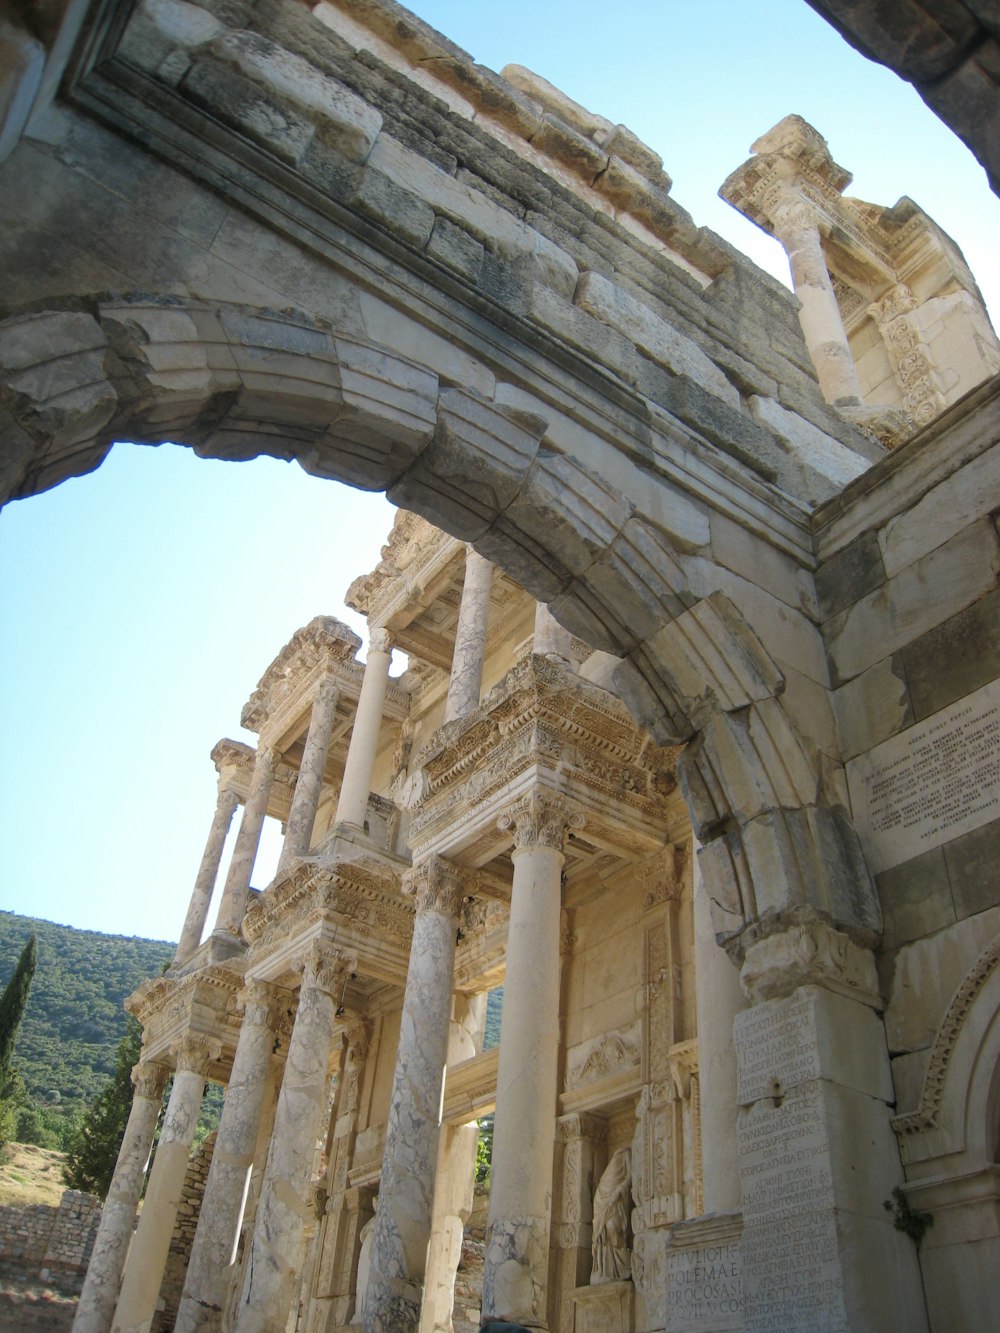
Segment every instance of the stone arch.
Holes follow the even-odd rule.
[[[1000,935],[983,950],[956,991],[933,1041],[918,1107],[895,1118],[893,1125],[900,1138],[903,1161],[909,1165],[946,1157],[948,1176],[976,1170],[997,1160],[1000,1101]]]
[[[827,798],[820,768],[783,703],[784,676],[758,633],[723,590],[694,591],[672,538],[644,502],[609,483],[592,461],[551,445],[545,416],[489,400],[474,390],[446,382],[431,368],[295,310],[263,311],[230,303],[137,295],[111,297],[15,316],[0,326],[0,420],[10,444],[4,496],[24,497],[99,465],[114,439],[184,442],[206,457],[241,461],[263,454],[297,460],[307,473],[379,491],[477,548],[511,573],[569,629],[618,659],[616,685],[639,721],[662,743],[689,742],[679,770],[696,831],[718,936],[739,962],[766,934],[794,929],[802,972],[850,972],[849,944],[872,945],[880,928],[878,904],[857,838],[844,810]],[[797,984],[785,957],[770,980],[770,964],[743,973],[759,996]]]

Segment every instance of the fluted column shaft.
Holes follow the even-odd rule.
[[[268,746],[257,751],[253,774],[219,909],[216,928],[238,935],[246,910],[248,893],[278,759],[276,751]]]
[[[134,1228],[136,1212],[159,1116],[166,1073],[164,1068],[139,1062],[131,1072],[135,1090],[131,1108],[110,1187],[105,1201],[86,1276],[74,1318],[73,1333],[107,1333],[111,1326],[127,1252]]]
[[[218,1055],[218,1048],[199,1037],[186,1037],[178,1045],[176,1055],[177,1066],[137,1229],[128,1255],[121,1289],[112,1324],[113,1333],[148,1333],[154,1316],[199,1114],[208,1066]]]
[[[310,848],[336,709],[337,697],[336,679],[331,675],[326,675],[319,684],[313,702],[309,727],[290,810],[286,825],[286,832],[277,870],[276,877],[280,877],[296,857],[306,854]]]
[[[238,794],[230,788],[219,786],[216,809],[193,890],[174,961],[175,964],[182,964],[193,954],[200,944],[232,817],[239,802]]]
[[[532,651],[537,655],[555,655],[567,661],[572,661],[571,647],[572,636],[554,617],[546,604],[537,602],[535,614]]]
[[[490,603],[490,597],[494,568],[492,563],[469,546],[466,550],[465,572],[457,626],[449,686],[444,715],[444,723],[466,716],[477,708],[480,702]]]
[[[414,895],[417,908],[405,988],[399,1041],[386,1130],[370,1271],[362,1316],[365,1333],[410,1333],[418,1328],[427,1249],[430,1237],[441,1120],[442,1092],[449,1037],[457,921],[466,881],[462,872],[436,855],[416,867],[404,882],[404,890]]]
[[[335,822],[363,828],[382,720],[383,707],[388,684],[392,645],[391,636],[383,629],[373,629],[370,636],[370,643],[358,705],[350,740]]]
[[[501,826],[514,828],[513,874],[499,1065],[483,1296],[483,1315],[546,1329],[548,1259],[559,1038],[560,894],[564,836],[568,827],[582,824],[579,815],[569,815],[561,800],[532,794],[501,819]]]
[[[245,984],[240,1000],[243,1010],[243,1019],[193,1243],[174,1333],[198,1333],[219,1329],[248,1177],[253,1161],[275,1038],[274,991],[264,983],[252,980]]]
[[[787,252],[795,293],[801,304],[799,315],[804,337],[825,398],[829,402],[861,403],[861,389],[821,242],[817,217],[810,204],[789,192],[771,211],[773,231]]]
[[[353,966],[351,959],[317,943],[306,962],[273,1125],[270,1145],[235,1327],[238,1333],[284,1333],[297,1285],[305,1221],[311,1209],[310,1189],[317,1141],[327,1106],[327,1084],[338,997]]]

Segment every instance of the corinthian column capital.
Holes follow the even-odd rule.
[[[498,826],[502,831],[513,830],[515,849],[546,847],[562,852],[567,832],[584,827],[583,815],[571,809],[564,797],[533,792],[518,801],[499,817]]]
[[[337,999],[342,995],[347,979],[356,970],[357,962],[355,957],[339,951],[320,941],[316,941],[304,960],[303,975],[303,986],[310,984],[319,990]]]
[[[158,1102],[162,1096],[168,1070],[163,1066],[140,1060],[133,1068],[131,1072],[131,1079],[134,1088],[135,1096]]]
[[[457,919],[464,898],[475,891],[476,878],[467,868],[459,866],[436,854],[432,854],[417,864],[403,876],[401,888],[404,895],[413,897],[418,914],[428,911],[436,911]]]
[[[209,1068],[214,1061],[218,1060],[221,1054],[221,1044],[200,1034],[188,1033],[177,1041],[173,1046],[173,1050],[177,1072],[187,1071],[203,1076],[207,1076]]]

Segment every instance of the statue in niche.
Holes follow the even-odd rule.
[[[362,1227],[359,1238],[360,1250],[357,1274],[355,1309],[350,1323],[361,1325],[363,1308],[369,1282],[371,1266],[371,1255],[376,1219],[376,1213]]]
[[[594,1196],[591,1284],[625,1280],[631,1277],[631,1267],[629,1247],[629,1223],[632,1206],[631,1185],[631,1149],[623,1148],[615,1152],[601,1177]]]

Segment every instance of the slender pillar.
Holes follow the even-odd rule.
[[[416,911],[393,1083],[385,1137],[379,1197],[363,1318],[364,1333],[410,1333],[418,1328],[428,1242],[430,1237],[441,1120],[442,1094],[448,1046],[458,914],[468,882],[467,874],[438,856],[431,856],[414,868],[404,881],[404,891],[415,897]]]
[[[163,1067],[140,1062],[133,1068],[132,1077],[135,1091],[113,1178],[106,1198],[73,1325],[73,1333],[109,1333],[127,1252],[134,1228],[136,1212],[161,1106],[163,1089],[167,1072]]]
[[[234,812],[239,802],[238,794],[230,788],[219,785],[216,810],[195,883],[174,961],[175,966],[184,963],[195,951],[200,943],[226,840]]]
[[[465,1125],[445,1125],[441,1127],[430,1242],[427,1251],[426,1270],[419,1333],[453,1333],[454,1290],[465,1226],[474,1204],[478,1126],[475,1121]],[[471,996],[460,993],[455,995],[447,1056],[448,1068],[474,1057],[481,1050],[487,999],[486,993]]]
[[[270,746],[257,751],[253,774],[219,909],[216,929],[238,934],[245,914],[250,883],[278,760],[277,752]]]
[[[317,941],[306,961],[271,1136],[270,1148],[255,1219],[253,1236],[235,1323],[237,1333],[284,1333],[297,1286],[305,1224],[312,1211],[312,1177],[316,1148],[327,1103],[327,1083],[338,999],[354,962]]]
[[[737,1014],[747,1007],[736,968],[722,948],[716,943],[709,899],[696,856],[694,868],[694,948],[700,1087],[703,1196],[704,1213],[740,1210],[741,1205],[738,1150],[736,1126],[737,1066],[732,1027]]]
[[[494,565],[470,546],[466,550],[465,571],[448,692],[444,716],[445,723],[464,717],[478,708],[480,700]]]
[[[287,823],[284,841],[275,878],[281,878],[295,858],[306,854],[310,847],[336,709],[337,695],[336,678],[329,673],[319,682],[313,702],[309,727]]]
[[[536,607],[532,650],[534,654],[546,656],[553,655],[568,661],[572,661],[571,650],[572,635],[554,617],[546,604],[537,602]]]
[[[188,1035],[176,1047],[176,1071],[137,1229],[128,1255],[121,1289],[112,1324],[113,1333],[148,1333],[153,1320],[183,1186],[209,1065],[219,1055],[219,1047],[198,1036]]]
[[[240,999],[243,1018],[209,1173],[204,1192],[175,1327],[175,1333],[193,1333],[220,1328],[242,1209],[255,1149],[275,1039],[274,988],[254,979],[245,983]]]
[[[560,893],[564,837],[568,827],[582,825],[581,816],[569,813],[561,798],[532,793],[501,818],[501,827],[514,828],[513,875],[499,1066],[483,1295],[483,1317],[508,1320],[546,1329],[548,1258],[559,1035]]]
[[[388,683],[393,641],[387,630],[377,628],[371,630],[369,648],[357,710],[350,740],[335,822],[363,829],[382,719],[383,706]]]
[[[795,294],[801,303],[800,324],[825,398],[831,403],[861,404],[862,400],[860,385],[821,244],[817,215],[809,203],[787,189],[769,213],[774,233],[787,252]]]

